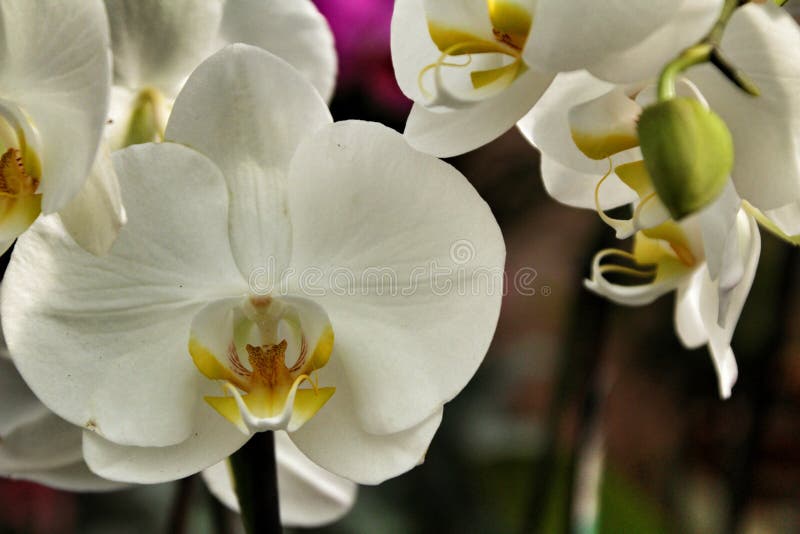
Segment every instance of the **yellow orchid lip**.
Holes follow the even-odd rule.
[[[687,245],[684,232],[673,220],[654,228],[637,232],[634,237],[633,252],[612,248],[604,249],[595,256],[596,272],[599,276],[616,275],[621,278],[618,285],[629,286],[654,286],[693,269],[698,262]],[[617,262],[606,262],[610,258],[618,258]]]
[[[41,179],[41,164],[34,147],[28,140],[25,129],[18,118],[5,105],[0,105],[0,143],[3,151],[0,157],[0,241],[9,241],[21,234],[34,222],[41,212],[41,195],[37,193]]]
[[[478,92],[484,90],[501,91],[510,85],[528,69],[522,59],[522,51],[528,38],[533,18],[532,14],[516,3],[506,0],[487,0],[487,6],[492,28],[493,40],[477,36],[469,31],[453,27],[445,23],[428,20],[428,29],[430,37],[441,53],[437,61],[422,68],[418,77],[418,83],[421,93],[435,105],[440,100],[454,104],[465,100],[480,99]],[[469,73],[470,82],[476,95],[464,96],[455,96],[445,87],[441,72],[442,68],[468,68],[472,63],[472,55],[488,55],[495,54],[508,57],[511,61],[496,67],[475,70]],[[436,91],[425,89],[424,82],[425,75],[433,71]],[[448,58],[466,56],[466,61],[459,63],[448,61]]]
[[[189,352],[199,371],[209,379],[221,382],[225,396],[205,396],[206,402],[243,432],[248,433],[265,430],[297,430],[317,413],[335,392],[335,387],[319,387],[314,373],[326,364],[333,350],[334,334],[329,324],[323,327],[311,352],[300,318],[293,308],[271,298],[251,297],[242,308],[243,314],[235,323],[224,356],[215,354],[193,335],[189,342]],[[297,334],[299,341],[296,360],[291,366],[287,365],[287,338],[276,342],[280,325]],[[262,343],[257,345],[244,341],[255,329],[259,333]],[[242,353],[248,354],[245,362],[241,357]]]

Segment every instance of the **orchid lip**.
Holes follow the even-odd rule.
[[[289,299],[251,296],[220,308],[213,303],[195,317],[188,349],[199,371],[208,378],[220,382],[224,396],[205,396],[207,403],[246,434],[267,430],[295,431],[317,413],[335,392],[334,387],[319,387],[316,371],[327,363],[333,348],[333,330],[321,309],[305,301],[299,305]],[[219,336],[221,332],[226,336],[224,351]],[[216,336],[207,329],[217,329]],[[295,358],[287,361],[287,354]]]
[[[527,70],[522,54],[532,23],[532,15],[519,6],[499,0],[486,0],[492,27],[493,39],[479,37],[465,31],[432,21],[427,22],[431,38],[442,53],[436,61],[422,68],[418,77],[418,85],[422,94],[428,99],[427,105],[432,107],[441,106],[459,108],[471,105],[502,92]],[[445,79],[444,69],[464,69],[473,66],[473,55],[492,59],[493,63],[485,68],[476,65],[469,73],[469,89],[458,91],[448,85],[449,81]],[[433,72],[434,90],[426,89],[424,79],[429,72]],[[451,58],[464,57],[465,61],[453,62]]]
[[[13,103],[0,99],[0,176],[0,241],[6,242],[12,240],[25,231],[41,213],[41,196],[38,192],[42,175],[41,164],[38,156],[39,140],[38,133],[23,111]]]

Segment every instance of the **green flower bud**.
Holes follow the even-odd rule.
[[[676,98],[648,106],[640,116],[637,129],[641,148],[646,166],[657,194],[674,219],[678,220],[706,206],[721,193],[733,167],[734,148],[731,134],[723,120],[696,100],[687,98]]]

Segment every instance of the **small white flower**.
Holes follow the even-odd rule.
[[[606,249],[597,254],[593,262],[591,279],[586,281],[586,287],[622,305],[644,305],[673,290],[677,290],[675,317],[675,327],[681,341],[689,348],[708,346],[718,377],[720,395],[725,398],[729,397],[738,373],[735,357],[730,345],[732,335],[753,281],[760,254],[760,236],[754,219],[740,209],[737,214],[732,235],[726,237],[733,242],[733,246],[723,245],[726,236],[710,233],[704,229],[720,209],[716,204],[695,216],[689,217],[679,224],[670,221],[636,234],[632,253],[614,249]],[[713,264],[715,259],[706,255],[716,247],[725,248],[733,257],[724,257],[722,266]],[[629,280],[626,284],[610,279],[609,275]],[[714,269],[724,269],[724,274],[715,276]],[[608,259],[617,259],[616,264]]]

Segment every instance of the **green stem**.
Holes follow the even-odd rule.
[[[238,497],[243,525],[247,534],[274,534],[282,532],[278,499],[277,472],[274,437],[273,431],[258,432],[243,446],[229,458],[234,478],[234,486]]]
[[[676,93],[675,83],[678,76],[690,67],[699,64],[704,63],[709,61],[714,47],[708,43],[702,42],[685,50],[675,59],[666,66],[659,77],[657,91],[659,101],[663,102],[674,98]]]
[[[677,57],[665,66],[658,79],[657,93],[659,101],[663,102],[674,98],[676,94],[675,86],[677,77],[689,68],[696,65],[709,62],[716,66],[720,71],[724,75],[744,91],[754,96],[758,96],[759,91],[756,85],[726,59],[720,50],[721,41],[725,30],[732,16],[736,9],[749,2],[749,0],[725,0],[721,13],[715,24],[707,35],[698,43],[686,49]]]
[[[188,532],[187,518],[194,489],[195,476],[191,476],[178,481],[175,498],[173,504],[168,523],[167,532],[174,534],[183,534]]]

